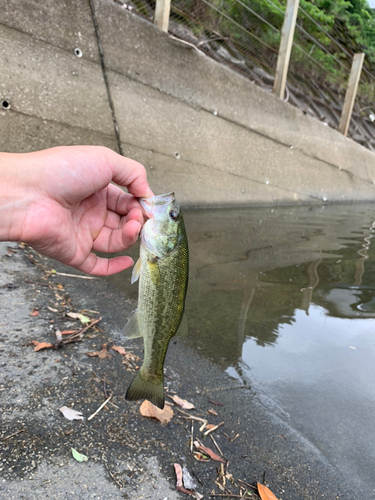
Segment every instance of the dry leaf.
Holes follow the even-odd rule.
[[[181,466],[175,462],[174,466],[177,480],[176,487],[177,490],[188,495],[190,495],[197,500],[201,500],[204,496],[200,494],[187,487],[187,484],[192,484],[194,488],[196,486],[186,467],[184,465],[184,469],[182,472]],[[183,480],[185,485],[183,487]]]
[[[258,491],[260,496],[262,500],[278,500],[277,497],[273,494],[269,488],[265,486],[260,483],[257,483]]]
[[[37,310],[32,310],[34,311],[30,312],[30,316],[34,317],[39,315],[39,311]]]
[[[66,335],[76,333],[80,330],[63,330],[65,331],[61,331],[62,336],[63,335]]]
[[[112,349],[116,351],[117,352],[122,355],[126,355],[127,353],[125,349],[123,347],[119,346],[112,346]]]
[[[111,357],[107,349],[107,344],[103,344],[102,347],[101,351],[90,352],[86,352],[85,354],[91,357],[98,357],[99,359],[103,359],[109,357],[109,358]]]
[[[140,407],[140,412],[142,416],[154,418],[158,420],[163,424],[169,423],[171,419],[174,415],[173,411],[169,405],[165,405],[163,410],[160,409],[147,400],[145,400]]]
[[[50,348],[54,347],[53,344],[45,342],[32,341],[33,344],[35,345],[34,350],[35,351],[39,351],[46,348]]]
[[[73,319],[79,319],[83,324],[88,323],[90,322],[90,318],[80,313],[76,313],[70,312],[65,315]]]
[[[174,467],[176,475],[176,476],[177,481],[176,486],[178,488],[183,486],[182,477],[182,469],[180,465],[176,463],[174,463]]]
[[[218,427],[214,424],[207,424],[206,427],[207,431],[208,430]]]
[[[82,413],[71,408],[64,406],[58,409],[68,420],[84,420],[84,418],[82,415]]]
[[[57,313],[58,311],[59,310],[48,306],[47,305],[47,309],[52,312]]]
[[[213,415],[216,416],[218,415],[216,411],[212,409],[210,409],[209,408],[208,413]]]
[[[198,450],[206,455],[208,455],[211,459],[215,461],[224,462],[225,464],[225,460],[224,460],[218,455],[209,448],[202,445],[197,441],[193,441],[195,446]]]
[[[175,394],[172,398],[173,400],[176,404],[184,409],[195,409],[195,406],[192,404],[176,395]]]

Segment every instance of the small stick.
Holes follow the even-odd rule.
[[[11,434],[4,438],[3,437],[3,441],[5,441],[23,432],[24,432],[24,428],[23,428]]]
[[[241,434],[236,434],[236,435],[232,440],[231,438],[231,442],[234,442],[240,435]]]
[[[95,280],[100,279],[100,278],[88,276],[85,276],[70,274],[58,272],[54,272],[53,275],[59,275],[64,276],[77,278],[84,279]]]
[[[245,482],[245,481],[238,479],[237,480],[237,481],[255,490],[256,492],[257,490],[258,489],[254,486],[250,484]]]
[[[32,284],[36,284],[40,286],[48,287],[49,288],[53,287],[53,284],[47,284],[35,281],[25,280],[26,283]]]
[[[74,339],[77,337],[79,337],[84,333],[90,328],[99,322],[102,318],[101,317],[93,321],[88,325],[75,333],[71,335],[62,341],[63,344],[68,343],[69,343]]]
[[[221,450],[216,441],[210,433],[210,438],[211,438],[214,444],[219,452],[221,456],[224,456]]]
[[[221,423],[210,429],[203,434],[205,436],[209,435],[212,432],[216,430],[223,425],[224,425],[224,422],[221,422]]]
[[[193,452],[193,448],[194,434],[194,421],[192,421],[191,426],[191,438],[190,447],[190,451]]]
[[[202,432],[206,426],[207,424],[207,422],[206,422],[204,423],[203,423],[201,427],[199,429],[200,432]]]
[[[90,417],[89,416],[87,420],[89,421],[90,420],[97,415],[104,406],[109,402],[112,397],[112,395],[95,411]]]
[[[176,407],[174,409],[183,414],[188,416],[185,418],[193,419],[191,420],[196,420],[205,423],[206,425],[208,421],[205,419],[204,419],[197,417],[191,415]]]

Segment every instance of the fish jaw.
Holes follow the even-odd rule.
[[[139,201],[146,215],[149,219],[154,218],[159,212],[163,212],[165,209],[165,205],[171,203],[175,200],[175,196],[174,192],[155,196],[147,198],[140,198]]]
[[[175,249],[180,242],[180,228],[182,221],[182,213],[179,205],[176,200],[173,192],[167,194],[156,196],[149,198],[141,198],[140,203],[148,219],[142,229],[141,238],[142,244],[150,250],[155,257],[159,258],[163,258]]]

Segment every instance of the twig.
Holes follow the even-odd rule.
[[[87,419],[88,421],[95,417],[105,405],[109,402],[112,397],[112,394],[95,412]]]
[[[212,404],[220,406],[224,406],[224,404],[217,402],[216,402],[212,400],[207,400]]]
[[[236,434],[236,435],[232,440],[231,438],[231,442],[234,442],[240,435],[241,434]]]
[[[224,456],[221,450],[216,441],[210,433],[210,438],[211,438],[214,444],[219,452],[221,456]]]
[[[197,417],[191,415],[176,407],[175,409],[179,412],[187,416],[186,418],[202,422],[207,424],[208,421],[205,419],[204,419]]]
[[[106,379],[104,375],[103,380],[103,389],[105,397],[108,398],[108,395],[106,389]]]
[[[194,421],[192,421],[191,426],[191,436],[190,447],[190,451],[193,452],[194,433]]]
[[[255,490],[256,491],[258,491],[257,487],[254,486],[250,484],[245,482],[245,481],[238,479],[237,480],[237,481]]]
[[[76,278],[85,279],[94,280],[101,279],[97,277],[85,276],[70,274],[58,272],[54,272],[51,274],[56,275],[58,275],[63,276]]]
[[[51,284],[48,284],[35,281],[25,280],[25,282],[31,284],[35,284],[37,285],[46,287],[51,288],[55,285]]]
[[[202,435],[206,436],[210,434],[210,433],[216,430],[223,425],[224,425],[224,422],[221,422],[221,423],[215,426],[207,431]]]
[[[3,437],[3,441],[5,441],[23,432],[24,432],[25,429],[23,428],[11,434],[4,438]]]
[[[102,318],[101,317],[97,319],[92,321],[90,324],[73,334],[72,334],[68,337],[67,338],[62,340],[62,345],[67,344],[76,341],[76,337],[79,337],[78,341],[86,331],[93,326],[99,322]]]

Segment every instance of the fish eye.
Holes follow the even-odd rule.
[[[170,217],[175,221],[177,220],[178,216],[178,212],[174,210],[171,210],[169,214]]]

